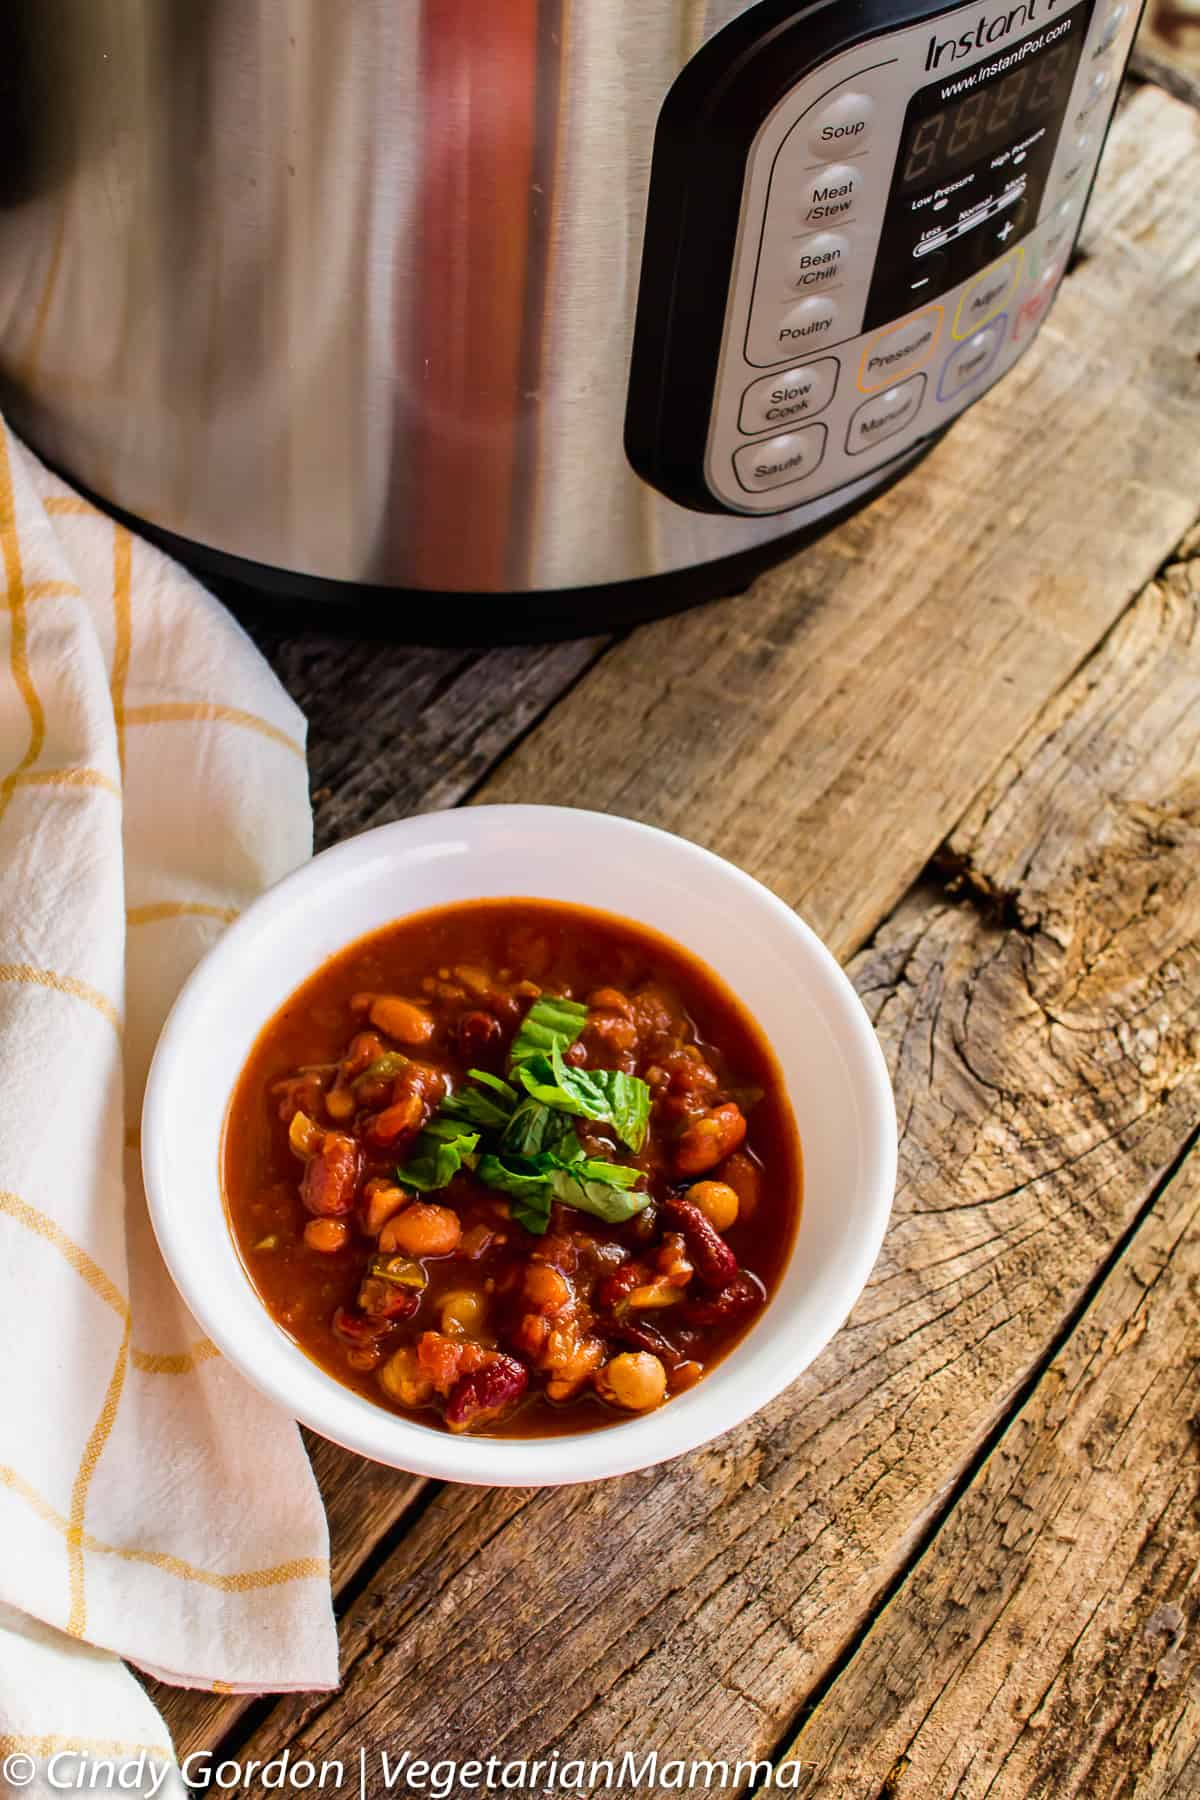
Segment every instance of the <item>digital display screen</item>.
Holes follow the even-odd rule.
[[[1000,256],[1034,227],[1072,92],[1095,2],[1085,1],[1007,49],[977,65],[955,74],[952,38],[942,45],[931,39],[930,57],[949,51],[939,79],[917,92],[908,108],[882,232],[864,326],[869,330],[934,299]]]

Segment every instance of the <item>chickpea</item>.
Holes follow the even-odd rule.
[[[649,1410],[660,1405],[666,1395],[667,1379],[665,1367],[658,1357],[648,1352],[622,1352],[613,1358],[599,1373],[596,1379],[598,1389],[603,1397],[624,1408],[634,1411]]]
[[[387,1221],[380,1234],[379,1249],[387,1254],[398,1251],[413,1258],[447,1256],[458,1250],[463,1230],[458,1215],[449,1208],[440,1205],[418,1202],[409,1206]]]
[[[334,1087],[325,1096],[324,1103],[326,1112],[330,1119],[338,1123],[345,1122],[354,1116],[357,1104],[354,1094],[348,1087]]]
[[[304,1229],[303,1236],[306,1247],[324,1253],[333,1253],[342,1249],[350,1239],[349,1227],[343,1220],[331,1217],[317,1217],[309,1220]]]
[[[717,1231],[724,1232],[736,1222],[739,1210],[739,1197],[734,1188],[727,1183],[714,1180],[703,1180],[694,1184],[688,1191],[688,1198],[697,1205]]]
[[[443,1296],[440,1309],[441,1328],[444,1333],[453,1336],[457,1335],[480,1339],[486,1324],[486,1298],[479,1290],[462,1289],[450,1291]]]
[[[676,1147],[676,1169],[684,1176],[700,1175],[713,1168],[741,1144],[746,1134],[746,1121],[737,1104],[728,1103],[707,1111],[685,1128]]]
[[[416,1351],[412,1345],[406,1345],[397,1350],[379,1370],[378,1379],[386,1394],[400,1405],[416,1408],[427,1404],[432,1397],[433,1385],[429,1378],[421,1372]]]
[[[551,1314],[564,1310],[571,1298],[569,1286],[559,1271],[545,1264],[531,1263],[527,1269],[524,1281],[525,1296],[533,1307],[542,1312]]]
[[[429,1013],[414,1003],[397,996],[383,995],[375,998],[370,1008],[369,1019],[376,1028],[395,1040],[412,1046],[423,1045],[434,1035],[435,1021]]]

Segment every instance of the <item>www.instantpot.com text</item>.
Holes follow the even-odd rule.
[[[651,1792],[743,1792],[755,1789],[796,1790],[807,1766],[794,1761],[682,1758],[659,1752],[623,1751],[608,1758],[579,1758],[565,1754],[534,1758],[420,1757],[406,1750],[363,1750],[350,1759],[313,1759],[289,1750],[267,1759],[221,1757],[209,1752],[195,1752],[182,1759],[177,1772],[195,1793],[311,1793],[351,1800],[422,1795],[441,1800],[468,1793],[573,1796]],[[42,1772],[46,1787],[61,1793],[122,1793],[154,1800],[175,1791],[175,1771],[147,1754],[118,1762],[64,1749],[49,1757]],[[25,1784],[20,1772],[14,1770],[14,1787]]]

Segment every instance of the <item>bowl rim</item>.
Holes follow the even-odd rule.
[[[357,1454],[413,1474],[461,1483],[502,1486],[566,1485],[630,1473],[695,1450],[758,1412],[804,1371],[839,1330],[870,1278],[890,1216],[897,1171],[897,1125],[893,1092],[881,1046],[849,977],[810,926],[776,894],[737,865],[682,836],[619,815],[565,807],[499,803],[418,814],[369,829],[324,850],[257,896],[211,947],[182,986],[160,1033],[146,1082],[141,1124],[141,1159],[151,1223],[168,1271],[193,1316],[231,1366],[294,1419]],[[174,1086],[192,1053],[192,1019],[244,969],[243,952],[300,896],[337,887],[340,876],[382,852],[411,853],[422,841],[510,825],[526,829],[559,828],[620,837],[626,850],[644,844],[692,866],[696,877],[722,880],[794,938],[806,958],[801,980],[828,1020],[836,1020],[853,1073],[864,1162],[865,1221],[834,1277],[835,1300],[819,1327],[808,1329],[765,1379],[735,1398],[728,1383],[718,1393],[714,1376],[660,1411],[599,1429],[524,1438],[455,1435],[408,1419],[359,1395],[328,1374],[274,1322],[244,1270],[243,1291],[217,1298],[192,1277],[188,1243],[197,1228],[194,1216],[171,1204],[167,1138]],[[280,1353],[253,1364],[247,1359],[237,1324],[250,1331],[252,1313],[269,1324]],[[212,1173],[220,1231],[231,1241],[218,1159],[238,1064],[222,1111]],[[729,1353],[761,1339],[770,1325],[771,1306]],[[692,954],[686,935],[640,921]],[[387,923],[349,934],[332,956]],[[326,959],[324,954],[291,984],[295,992]],[[785,1277],[797,1253],[798,1229],[785,1265]],[[256,1037],[274,1013],[273,1006],[255,1026]]]

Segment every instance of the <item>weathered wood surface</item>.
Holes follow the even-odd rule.
[[[921,469],[864,512],[737,599],[641,630],[609,652],[480,791],[480,800],[530,799],[602,806],[690,835],[760,875],[843,954],[864,940],[901,896],[992,768],[1144,581],[1152,576],[1194,517],[1200,471],[1200,115],[1144,88],[1116,123],[1084,237],[1092,252],[1070,277],[1040,341],[1004,383],[964,417]]]
[[[995,764],[1025,716],[1084,654],[1118,607],[1120,584],[1160,559],[1185,513],[1185,487],[1196,487],[1197,444],[1176,403],[1164,404],[1152,430],[1148,409],[1160,403],[1163,385],[1181,375],[1173,353],[1165,376],[1144,341],[1124,338],[1106,325],[1106,402],[1133,434],[1137,467],[1171,475],[1160,503],[1136,490],[1125,494],[1126,534],[1111,531],[1112,497],[1056,460],[1056,483],[1039,482],[1022,467],[987,489],[982,479],[995,451],[995,427],[967,438],[971,419],[909,484],[738,602],[637,634],[645,664],[661,663],[660,633],[678,638],[682,675],[673,688],[674,761],[660,768],[668,822],[739,857],[794,898],[802,891],[808,913],[835,915],[846,876],[828,860],[823,833],[833,832],[850,854],[853,836],[867,836],[883,875],[854,916],[874,923]],[[1161,96],[1145,95],[1129,111],[1135,144],[1151,135],[1160,148],[1135,166],[1120,140],[1110,185],[1100,199],[1111,220],[1122,211],[1116,196],[1136,182],[1142,226],[1153,232],[1153,255],[1118,233],[1068,284],[1068,293],[1112,255],[1104,292],[1137,290],[1143,311],[1161,279],[1159,256],[1183,271],[1194,258],[1196,231],[1171,230],[1155,196],[1164,184],[1178,193],[1196,154],[1193,128]],[[425,671],[455,669],[469,691],[473,675],[448,652],[401,652],[369,646],[354,664],[366,685],[377,662],[398,673],[380,715],[390,721],[377,781],[331,797],[342,806],[339,829],[426,802],[419,787],[420,762],[394,710],[413,684],[409,656]],[[339,1566],[352,1569],[359,1558],[357,1503],[375,1541],[412,1498],[408,1485],[325,1450],[326,1479],[339,1482],[354,1539],[341,1545]],[[888,667],[910,637],[925,649],[908,668],[907,701],[892,724],[904,747],[889,745],[885,728],[873,751],[838,757],[836,740],[850,710],[877,727],[891,691]],[[1032,584],[1014,609],[1002,597],[1000,544],[1012,555],[1012,514],[1026,508],[1039,543],[1044,615]],[[515,759],[525,778],[508,771],[487,797],[545,798],[553,758],[542,738],[563,746],[553,718]],[[1052,580],[1045,576],[1046,544],[1058,531],[1074,543],[1079,532],[1104,540],[1096,572],[1099,606],[1065,560]],[[210,1741],[237,1703],[171,1695],[167,1710],[182,1745]],[[326,746],[343,719],[361,734],[360,711],[340,698],[352,684],[334,674],[330,715],[316,719],[316,778],[327,786],[346,747]],[[597,768],[588,742],[588,802],[665,817],[628,794],[606,748]],[[931,521],[944,521],[947,532],[966,510],[963,488],[982,486],[970,531],[955,537],[956,581],[941,550],[937,570],[921,572]],[[761,768],[767,772],[757,806],[762,839],[744,849],[721,834],[731,822],[728,777],[743,800]],[[605,688],[591,696],[596,712],[622,724],[612,737],[629,742],[625,766],[636,771],[645,750],[645,716],[635,732],[622,699]],[[438,803],[470,789],[478,769],[456,775],[450,748],[432,758]],[[294,688],[321,687],[330,666],[297,641],[306,666],[289,671]],[[798,773],[823,766],[829,789],[820,804],[792,786]],[[1051,358],[1045,369],[1048,393],[1019,401],[1019,417],[1049,405],[1060,390]],[[1086,416],[1066,423],[1067,437],[1081,439],[1096,396],[1075,390],[1068,403]],[[956,750],[952,781],[940,753],[949,702],[953,701]],[[1004,612],[1005,629],[978,640],[969,615],[977,605],[982,615]],[[734,667],[737,697],[755,703],[747,729],[721,693]],[[1183,275],[1168,287],[1181,333],[1189,316]],[[741,755],[722,754],[713,770],[713,743],[732,725]],[[429,1531],[457,1532],[449,1495]],[[834,932],[844,949],[863,926],[844,919]],[[910,829],[891,831],[901,804],[918,814]],[[716,672],[697,683],[688,674],[708,655]],[[857,676],[852,667],[856,632],[868,652]],[[612,652],[580,686],[604,681]],[[1040,505],[1047,489],[1059,495],[1053,517]],[[772,1553],[760,1551],[755,1566],[765,1582]],[[879,579],[899,558],[904,582]],[[911,487],[919,497],[897,516],[900,500]],[[480,1497],[453,1497],[474,1515]],[[1131,387],[1142,396],[1131,410],[1121,399]],[[701,778],[690,784],[687,764],[694,756]],[[593,1544],[596,1580],[606,1553]],[[869,605],[856,598],[856,581],[870,593]],[[1035,349],[1018,381],[1038,366]],[[606,1511],[608,1489],[591,1502]],[[942,466],[961,442],[956,466]],[[426,697],[439,678],[426,674]],[[932,721],[913,734],[913,719]]]
[[[1200,1519],[1197,1515],[1197,1362],[1200,1357],[1200,1153],[1194,1153],[1165,1190],[1123,1256],[958,1505],[785,1756],[805,1769],[794,1791],[820,1800],[983,1800],[984,1795],[1148,1799],[1200,1792]]]
[[[338,1699],[287,1697],[249,1738],[248,1755],[292,1745],[321,1758],[400,1744],[419,1754],[608,1756],[623,1744],[685,1758],[769,1756],[788,1740],[798,1708],[870,1618],[962,1475],[1193,1131],[1200,1102],[1200,819],[1200,589],[1192,566],[1151,587],[1036,724],[953,839],[952,891],[920,884],[852,967],[890,1059],[905,1129],[895,1218],[878,1268],[848,1327],[790,1393],[722,1442],[666,1468],[592,1489],[510,1493],[443,1488],[350,1605],[343,1627],[344,1687]],[[1016,881],[1009,860],[1015,820],[1024,832]]]

